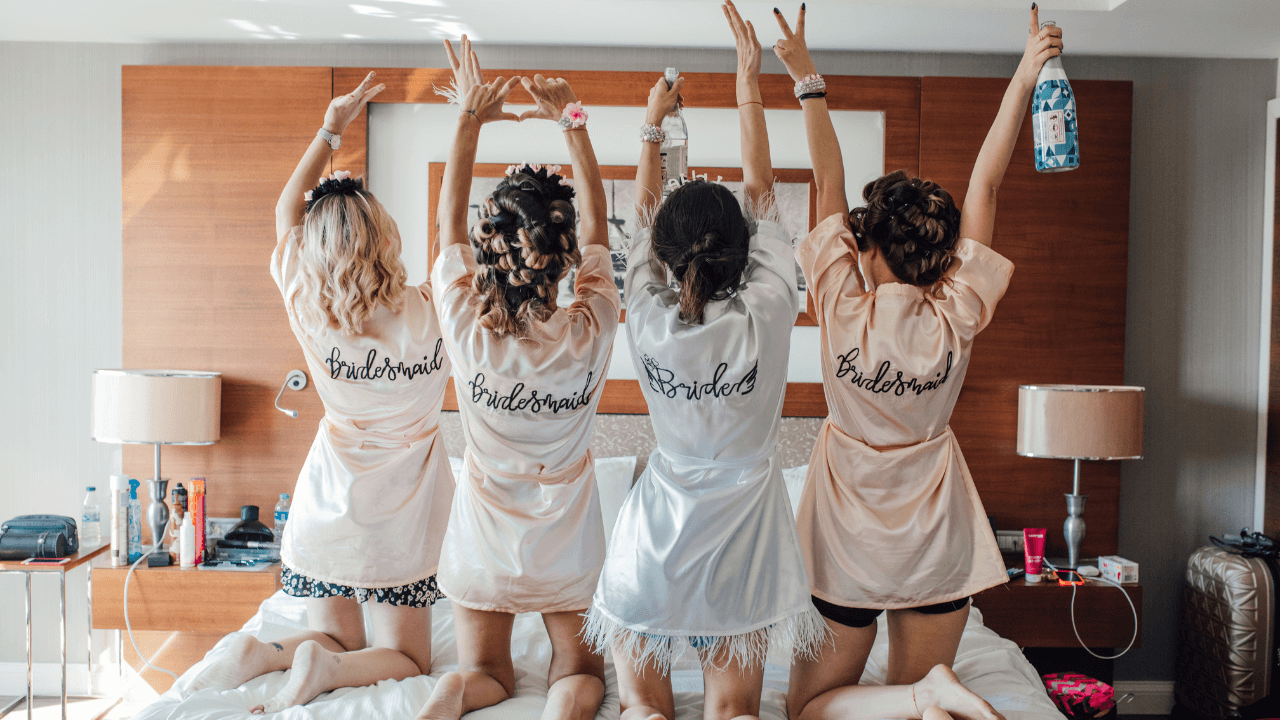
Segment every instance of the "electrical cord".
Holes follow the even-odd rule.
[[[1072,595],[1070,607],[1070,613],[1073,631],[1077,640],[1086,652],[1098,659],[1113,660],[1124,656],[1133,646],[1136,641],[1138,630],[1138,621],[1136,609],[1127,591],[1121,584],[1102,577],[1088,578],[1073,570],[1080,577],[1087,582],[1091,580],[1111,585],[1121,590],[1130,606],[1133,615],[1134,627],[1133,634],[1127,648],[1115,655],[1105,656],[1096,653],[1085,644],[1079,634],[1075,616],[1075,602],[1078,585],[1072,582]],[[1054,566],[1046,560],[1044,564],[1056,573],[1059,569]]]
[[[123,607],[126,624],[126,630],[133,648],[145,667],[156,671],[165,673],[173,677],[176,682],[180,677],[173,671],[155,666],[142,653],[132,632],[128,606],[128,593],[130,580],[137,566],[149,557],[149,555],[158,551],[162,540],[174,523],[174,519],[171,515],[169,520],[160,536],[161,540],[154,543],[150,552],[146,552],[136,561],[130,567],[126,575],[123,594]]]

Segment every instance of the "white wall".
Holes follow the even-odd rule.
[[[1277,95],[1276,61],[1077,57],[1066,62],[1070,77],[1133,80],[1134,98],[1126,382],[1148,386],[1147,459],[1124,464],[1121,503],[1121,553],[1144,565],[1144,646],[1117,664],[1120,678],[1161,680],[1171,678],[1178,582],[1187,556],[1209,534],[1249,524],[1252,520],[1259,313],[1265,101]],[[120,73],[121,64],[208,64],[442,67],[444,57],[438,47],[386,45],[107,45],[3,42],[0,46],[0,211],[8,231],[0,242],[5,349],[0,359],[0,517],[39,512],[76,513],[83,484],[102,481],[119,463],[118,452],[88,440],[88,376],[93,367],[119,365],[121,356]],[[732,52],[696,50],[484,47],[486,67],[655,70],[674,64],[687,71],[733,72]],[[818,67],[831,74],[1009,76],[1018,62],[1014,56],[870,53],[818,53]],[[22,659],[20,580],[3,575],[0,579],[0,663]],[[51,585],[38,581],[39,659],[50,663],[57,658]],[[83,605],[72,604],[71,639],[84,632]],[[781,72],[776,60],[766,53],[764,72]],[[78,597],[82,581],[76,574],[70,591]]]

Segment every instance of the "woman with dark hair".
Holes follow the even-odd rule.
[[[784,36],[774,48],[796,82],[795,93],[802,103],[822,222],[797,247],[797,257],[815,304],[821,339],[821,361],[830,414],[815,445],[797,520],[814,600],[836,639],[817,659],[799,658],[793,662],[788,699],[789,714],[796,720],[945,717],[948,712],[969,719],[998,717],[989,704],[960,684],[951,668],[967,618],[970,595],[1007,581],[1001,555],[957,441],[947,424],[961,387],[975,336],[988,324],[1011,279],[1013,264],[990,249],[997,196],[1041,65],[1062,50],[1060,29],[1039,27],[1034,4],[1025,53],[975,163],[962,212],[939,185],[897,171],[865,185],[863,206],[848,212],[840,150],[825,99],[825,87],[804,44],[804,5],[794,34],[775,8]],[[858,685],[877,631],[876,618],[886,610],[889,640],[886,687]]]
[[[457,720],[462,714],[510,699],[516,688],[510,641],[515,613],[540,612],[553,648],[548,677],[547,719],[591,720],[604,697],[604,662],[579,635],[604,556],[604,531],[589,442],[621,307],[612,275],[603,184],[586,127],[586,115],[567,82],[536,77],[484,83],[475,53],[464,35],[460,60],[446,41],[461,110],[439,200],[441,254],[431,270],[445,345],[453,364],[462,424],[467,446],[442,551],[439,586],[453,604],[460,670],[441,677],[419,716],[433,720]],[[491,121],[518,119],[502,110],[507,96],[521,80],[538,105],[519,118],[559,121],[575,171],[573,187],[558,174],[559,166],[513,165],[482,207],[480,220],[467,232],[467,208],[480,129]],[[557,307],[557,286],[576,265],[575,299],[567,309]]]
[[[778,223],[765,118],[759,87],[760,46],[751,27],[728,1],[723,9],[735,36],[738,54],[737,95],[741,136],[745,208],[724,185],[699,180],[679,186],[659,205],[661,177],[657,125],[676,104],[683,80],[668,88],[663,79],[651,90],[637,176],[638,216],[653,219],[631,248],[625,287],[628,337],[633,364],[645,372],[641,383],[658,443],[646,468],[623,504],[589,615],[587,633],[598,649],[612,647],[625,720],[675,716],[670,667],[688,643],[698,654],[704,671],[704,716],[711,720],[759,716],[765,657],[772,640],[809,656],[828,638],[825,626],[810,600],[793,519],[776,450],[792,330],[800,304],[789,234]]]

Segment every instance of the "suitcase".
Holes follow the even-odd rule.
[[[1205,546],[1194,552],[1188,562],[1180,612],[1175,670],[1175,695],[1180,708],[1208,718],[1239,717],[1241,708],[1270,695],[1274,660],[1275,594],[1272,573],[1266,560],[1240,556],[1212,546]]]

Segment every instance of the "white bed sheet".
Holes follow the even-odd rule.
[[[954,668],[960,679],[1010,720],[1058,720],[1062,718],[1046,694],[1039,677],[1015,645],[983,626],[979,610],[972,608]],[[305,706],[291,708],[277,715],[280,720],[367,720],[377,718],[412,720],[427,700],[438,677],[458,666],[450,602],[442,599],[433,609],[433,674],[358,688],[347,688],[324,694]],[[287,672],[276,672],[250,681],[239,689],[221,692],[207,689],[182,700],[180,693],[200,670],[224,651],[231,635],[219,642],[201,662],[190,668],[170,690],[134,716],[134,720],[252,720],[247,709],[271,696],[287,682]],[[521,614],[515,621],[512,648],[518,684],[513,699],[468,715],[468,720],[538,720],[547,694],[546,676],[552,648],[538,614]],[[277,592],[241,630],[268,642],[306,627],[305,601]],[[687,652],[673,674],[678,720],[694,720],[702,716],[701,675],[691,652]],[[770,655],[761,707],[761,720],[786,720],[784,701],[788,670],[785,657]],[[887,637],[882,616],[877,642],[869,659],[863,683],[880,684],[887,657]],[[619,697],[612,662],[606,668],[607,691],[597,720],[616,720],[619,715]]]

